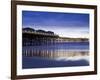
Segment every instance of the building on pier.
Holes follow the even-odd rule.
[[[43,45],[54,44],[57,38],[58,38],[60,37],[53,32],[51,31],[37,30],[36,30],[29,28],[24,28],[22,32],[22,41],[23,39],[22,43],[23,41],[23,46],[30,46]]]

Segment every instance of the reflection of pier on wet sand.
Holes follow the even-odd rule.
[[[32,57],[36,57],[34,56],[41,57],[51,59],[53,59],[63,57],[65,58],[66,56],[66,58],[71,57],[75,57],[88,56],[89,55],[89,51],[87,50],[45,50],[31,49],[23,49],[23,56]]]

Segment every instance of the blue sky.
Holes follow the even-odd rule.
[[[57,34],[62,37],[76,37],[74,38],[79,37],[83,37],[81,38],[87,37],[88,39],[89,35],[89,14],[75,13],[62,13],[58,12],[60,13],[56,12],[47,12],[31,11],[22,11],[22,25],[25,29],[25,27],[30,27],[36,29],[42,29],[48,31],[52,31],[56,33],[54,34]]]

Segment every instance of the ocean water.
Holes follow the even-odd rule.
[[[89,66],[89,42],[65,42],[67,43],[63,42],[65,43],[58,43],[45,45],[31,46],[24,46],[22,50],[22,55],[23,53],[22,60],[22,67],[23,69],[34,68],[41,68],[56,67],[68,67],[83,66]]]

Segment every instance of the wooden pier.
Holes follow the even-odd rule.
[[[39,30],[37,31],[30,28],[25,28],[27,29],[23,29],[22,34],[22,38],[23,52],[22,50],[23,56],[31,56],[29,57],[35,56],[49,58],[53,59],[59,57],[66,57],[81,56],[88,55],[89,52],[87,51],[62,51],[58,49],[59,50],[48,50],[44,49],[46,50],[41,50],[33,48],[33,47],[38,46],[44,46],[42,45],[46,46],[44,45],[49,46],[50,44],[55,45],[56,43],[71,42],[88,42],[88,39],[80,38],[73,38],[59,37],[60,36],[54,33],[55,32],[47,31],[48,32],[41,30]],[[29,49],[25,48],[25,47],[29,47],[27,48],[32,47]],[[31,49],[32,48],[34,49]]]

